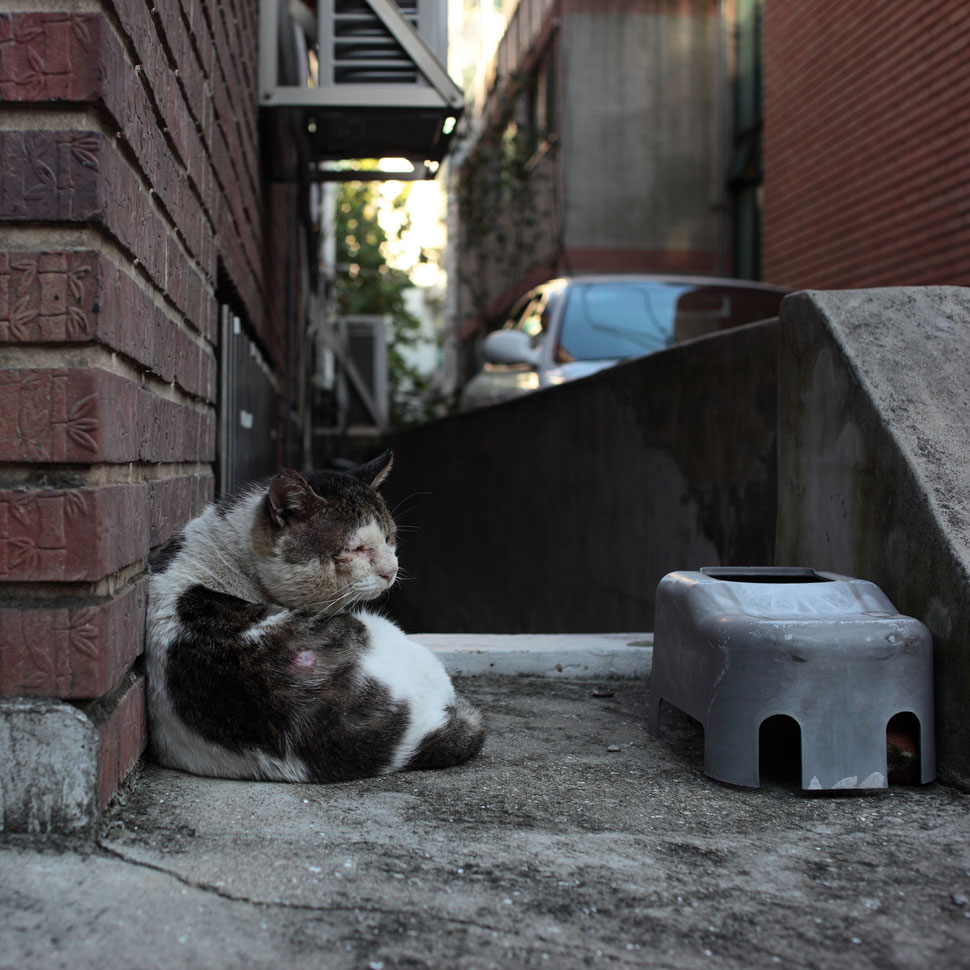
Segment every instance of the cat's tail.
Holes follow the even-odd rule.
[[[482,747],[486,733],[482,715],[478,710],[460,696],[456,695],[453,703],[446,708],[446,719],[444,724],[425,735],[402,770],[419,770],[443,768],[460,764],[474,757]]]

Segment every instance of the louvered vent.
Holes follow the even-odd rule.
[[[418,81],[419,75],[412,60],[396,41],[391,33],[364,0],[334,0],[333,84],[375,84],[398,83],[412,84]],[[417,28],[418,24],[417,0],[395,0],[396,5],[407,20]]]
[[[337,170],[325,162],[388,157],[408,159],[413,174],[401,173],[401,177],[430,178],[445,155],[464,104],[462,92],[447,74],[447,0],[260,0],[260,104],[264,111],[278,111],[274,125],[285,124],[302,135],[306,149],[302,156],[271,155],[280,179],[303,177],[324,180],[338,177]],[[307,176],[306,158],[313,160]]]

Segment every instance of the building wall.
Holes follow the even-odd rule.
[[[832,0],[797,3],[766,3],[764,197],[764,275],[769,281],[800,287],[825,288],[940,283],[970,282],[970,41],[970,8],[961,0],[927,0],[923,3],[865,0],[847,4]]]
[[[562,181],[561,149],[558,137],[545,138],[546,132],[536,132],[537,147],[527,133],[532,80],[551,63],[558,64],[562,0],[520,0],[476,95],[471,97],[463,124],[467,140],[450,169],[449,192],[456,202],[449,218],[449,237],[458,251],[452,258],[452,285],[457,292],[451,313],[456,339],[459,373],[466,370],[470,361],[461,342],[481,328],[484,321],[494,322],[528,286],[553,276],[561,243],[559,231]],[[546,96],[554,106],[562,100],[557,73]]]
[[[715,25],[713,4],[702,2],[632,4],[619,9],[591,4],[567,5],[562,44],[564,205],[561,262],[571,271],[670,271],[711,273],[714,269],[715,227],[712,208],[716,149]]]
[[[459,274],[463,287],[458,323],[463,337],[497,324],[512,302],[530,286],[561,273],[598,271],[713,272],[716,266],[717,4],[710,0],[648,0],[606,4],[584,0],[522,0],[498,49],[490,78],[489,96],[479,108],[481,135],[461,167],[457,181],[471,187],[472,205],[460,204],[461,248]],[[529,149],[504,169],[486,160],[504,157],[500,140],[510,146],[513,131],[521,141],[529,126],[537,76],[550,86],[549,129],[540,133],[538,150]]]
[[[105,803],[146,744],[144,685],[139,658],[143,644],[147,556],[213,496],[217,419],[217,339],[220,302],[227,302],[276,364],[282,355],[281,330],[264,311],[263,229],[255,84],[258,5],[255,0],[175,0],[158,5],[142,0],[111,0],[85,13],[66,3],[63,12],[0,14],[0,94],[4,116],[0,144],[0,689],[4,697],[55,698],[80,708],[93,731],[97,803]],[[54,771],[70,772],[75,754],[66,749]],[[29,823],[42,830],[57,813],[53,808]],[[15,805],[6,798],[7,826]]]

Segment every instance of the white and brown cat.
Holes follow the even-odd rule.
[[[389,472],[393,456],[388,452],[351,473],[283,471],[269,482],[230,501],[212,505],[161,548],[152,560],[146,651],[151,745],[159,763],[198,774],[234,778],[321,782],[340,781],[410,769],[447,767],[474,757],[485,737],[480,713],[458,695],[439,660],[383,616],[354,610],[355,604],[374,599],[391,587],[397,574],[394,522],[377,488]]]

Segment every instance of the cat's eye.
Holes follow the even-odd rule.
[[[342,549],[341,552],[334,557],[337,561],[342,560],[346,561],[351,556],[366,552],[366,548],[364,544],[360,544],[354,547],[347,546]]]

